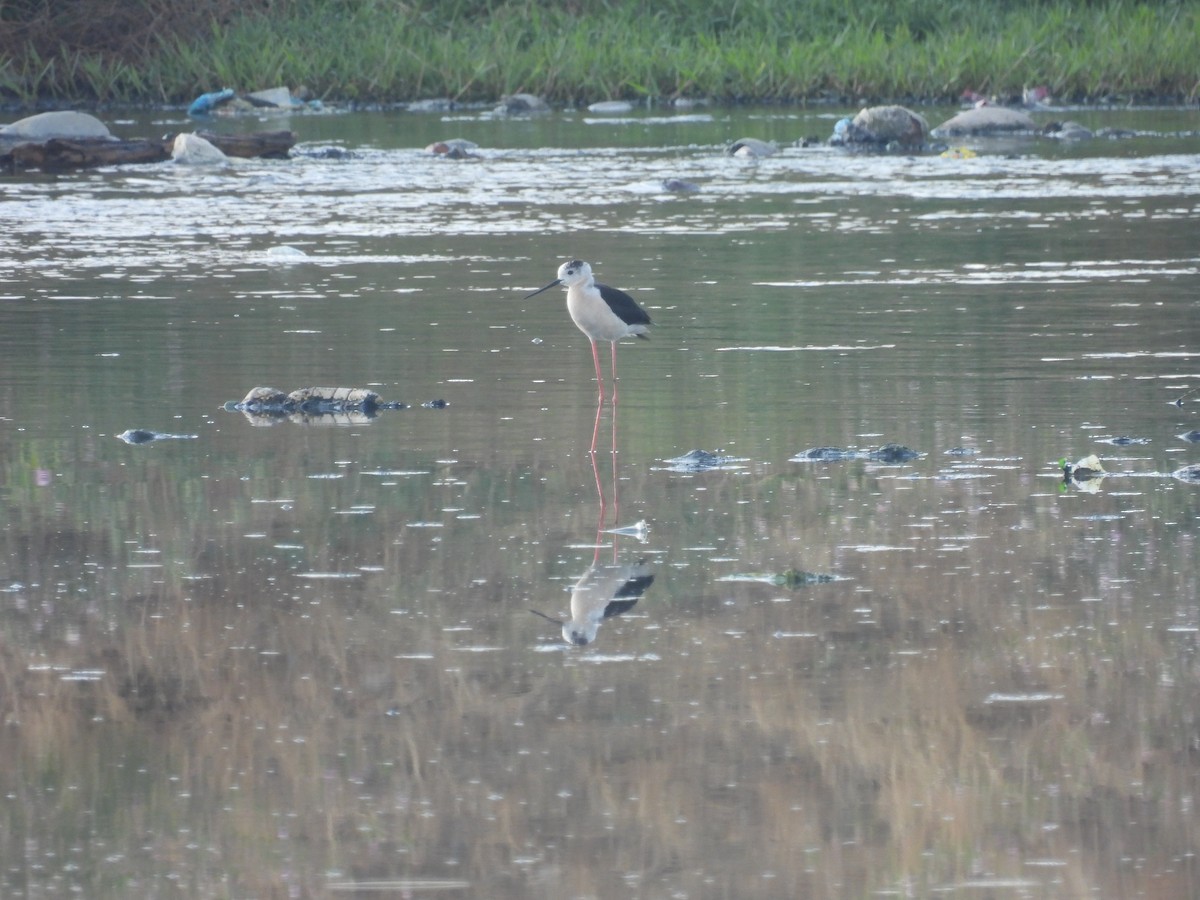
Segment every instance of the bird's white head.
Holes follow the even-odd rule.
[[[577,285],[589,285],[594,283],[593,273],[588,263],[578,259],[574,259],[561,264],[557,272],[557,278],[545,286],[527,295],[524,299],[528,299],[550,289],[555,286],[561,285],[569,289]]]
[[[557,272],[559,283],[569,287],[579,284],[590,283],[593,279],[593,274],[590,266],[587,262],[577,259],[562,263]]]

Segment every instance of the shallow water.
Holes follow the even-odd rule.
[[[829,133],[840,111],[701,110],[507,121],[475,113],[297,116],[297,158],[199,170],[164,165],[0,180],[0,440],[5,518],[0,556],[1,883],[7,895],[325,896],[365,890],[495,897],[1011,896],[1195,895],[1199,489],[1170,474],[1196,462],[1200,375],[1200,120],[1194,110],[1075,110],[1061,116],[1135,135],[1066,145],[1047,139],[968,142],[977,158],[857,157],[792,142]],[[522,301],[572,255],[636,297],[656,320],[651,341],[621,344],[619,409],[599,412],[589,351],[555,291]],[[413,406],[366,421],[262,424],[221,406],[261,386],[364,386]],[[907,463],[795,461],[809,447],[875,448],[892,441],[925,454]],[[610,619],[580,578],[627,575],[640,565],[642,596]],[[779,154],[756,162],[724,157],[722,146],[745,135],[780,141]],[[420,148],[458,135],[480,143],[477,160],[434,159]],[[1064,484],[1058,462],[1093,454],[1109,474]],[[131,136],[187,127],[165,115],[113,126]],[[700,472],[670,461],[696,448],[721,452],[720,466]],[[196,438],[129,445],[115,436],[137,427]],[[583,647],[531,612],[591,626]],[[695,181],[698,193],[665,193],[663,178]]]

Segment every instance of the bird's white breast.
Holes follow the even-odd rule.
[[[612,342],[637,333],[613,312],[594,286],[574,285],[567,290],[567,306],[569,314],[579,329],[594,340]]]

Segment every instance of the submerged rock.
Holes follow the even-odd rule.
[[[251,390],[242,401],[230,401],[223,405],[227,411],[242,412],[254,426],[269,426],[285,420],[298,424],[315,425],[350,425],[367,423],[383,410],[407,408],[406,404],[396,401],[384,401],[374,392],[366,389],[317,387],[299,389],[288,394],[273,388],[260,386]]]
[[[798,453],[791,458],[792,461],[837,461],[857,458],[857,451],[833,447],[819,447],[807,449]]]
[[[694,449],[683,455],[672,459],[664,460],[670,471],[687,472],[701,472],[721,468],[733,463],[744,461],[743,459],[722,455],[718,453],[698,449]]]
[[[1130,446],[1145,445],[1150,443],[1151,439],[1142,437],[1124,436],[1117,436],[1112,438],[1102,439],[1098,442],[1109,444],[1115,446]]]
[[[1200,464],[1192,464],[1176,470],[1172,473],[1172,477],[1178,480],[1191,484],[1200,484]]]
[[[864,460],[891,463],[905,462],[922,457],[923,453],[895,443],[890,443],[876,449],[846,449],[834,447],[821,447],[807,449],[791,457],[791,461],[825,461]]]
[[[226,404],[226,409],[265,415],[284,415],[295,412],[321,414],[351,411],[370,412],[386,409],[404,409],[406,405],[397,401],[385,402],[374,391],[358,388],[328,387],[312,387],[299,389],[287,394],[274,388],[261,386],[253,388],[240,402]]]
[[[893,463],[909,461],[925,455],[900,444],[890,443],[875,450],[867,451],[867,458],[872,460]]]
[[[699,185],[689,181],[675,178],[668,178],[661,181],[661,186],[664,191],[674,193],[693,193],[701,191]]]
[[[812,585],[830,583],[841,580],[841,576],[828,573],[817,573],[794,569],[788,569],[778,577],[777,583],[783,586],[794,589]]]
[[[162,440],[180,440],[197,439],[199,435],[191,434],[172,434],[143,429],[130,429],[116,436],[120,440],[126,443],[135,445],[149,443]]]

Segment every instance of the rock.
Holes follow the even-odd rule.
[[[434,142],[425,148],[425,152],[451,159],[463,159],[475,157],[473,151],[478,150],[478,145],[471,141],[459,138],[446,139],[448,140]]]
[[[923,117],[902,106],[890,105],[862,109],[851,122],[844,138],[844,143],[874,144],[886,147],[893,145],[902,148],[917,148],[923,145],[929,133],[928,123]]]
[[[1093,135],[1091,131],[1077,122],[1068,121],[1066,122],[1052,122],[1043,129],[1043,133],[1047,136],[1066,141],[1075,141],[1092,139]]]
[[[224,408],[229,411],[241,411],[249,417],[277,418],[302,414],[308,422],[312,417],[354,413],[361,414],[367,418],[373,417],[380,410],[404,409],[407,405],[398,401],[383,401],[378,394],[368,389],[337,387],[313,387],[298,389],[287,394],[275,388],[260,386],[251,389],[241,401],[225,403]]]
[[[856,458],[858,452],[834,447],[817,447],[804,450],[791,457],[791,461],[838,461]]]
[[[1200,484],[1200,464],[1192,464],[1176,470],[1172,473],[1172,477],[1178,480],[1191,484]]]
[[[664,191],[674,193],[693,193],[701,191],[699,185],[685,180],[673,178],[662,180],[661,186]]]
[[[611,101],[603,101],[590,104],[587,108],[588,112],[604,115],[617,115],[631,112],[633,108],[633,104],[628,101],[620,100],[615,100]]]
[[[227,155],[209,141],[197,134],[182,133],[175,136],[172,148],[171,156],[178,163],[192,165],[206,165],[223,164],[228,161]]]
[[[789,460],[799,462],[816,461],[866,460],[891,464],[910,461],[922,457],[924,454],[899,444],[890,443],[876,449],[857,450],[829,447],[810,448],[795,455]]]
[[[694,449],[683,455],[672,459],[664,460],[671,471],[684,472],[701,472],[721,468],[729,463],[739,461],[734,458],[722,455],[718,453],[698,449]]]
[[[438,113],[451,111],[457,108],[458,104],[450,98],[432,98],[412,102],[407,104],[406,109],[411,112],[423,113],[421,112]]]
[[[944,122],[932,131],[932,135],[940,137],[968,135],[981,135],[1027,131],[1032,132],[1037,131],[1037,125],[1029,115],[1023,111],[1000,106],[985,105],[963,111]]]
[[[767,142],[754,138],[742,138],[731,144],[726,150],[726,155],[742,158],[761,158],[770,156],[777,152],[777,146],[772,142]]]
[[[919,458],[924,454],[899,444],[889,443],[875,450],[866,451],[866,458],[876,461],[891,463],[904,462]]]
[[[88,114],[71,111],[55,111],[34,115],[0,127],[0,142],[42,142],[52,139],[85,140],[115,140],[108,128],[98,119]]]
[[[300,101],[294,98],[287,87],[277,87],[275,88],[262,90],[246,94],[245,99],[256,107],[277,108],[289,108],[303,105]]]
[[[287,245],[277,245],[267,249],[265,255],[267,259],[288,263],[293,262],[302,262],[311,259],[306,253],[298,248]]]
[[[549,106],[541,98],[534,95],[522,93],[508,95],[502,98],[499,104],[494,109],[495,113],[505,115],[522,115],[549,112]]]

